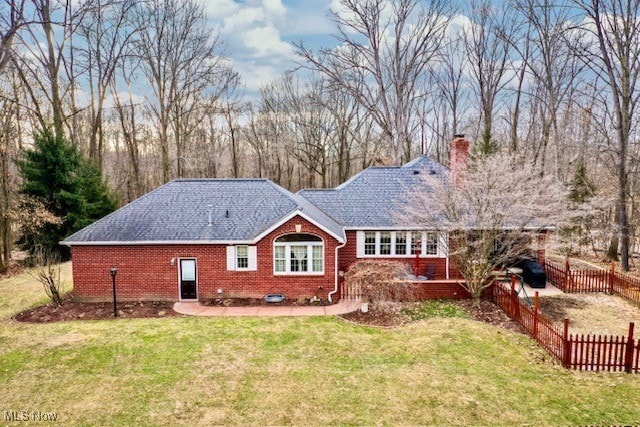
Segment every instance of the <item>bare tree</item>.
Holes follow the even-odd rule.
[[[29,23],[25,15],[25,10],[26,0],[2,0],[0,3],[0,74],[7,65],[11,61],[13,43],[18,31]]]
[[[380,0],[341,0],[341,10],[332,11],[332,18],[338,31],[334,36],[340,47],[334,49],[321,49],[317,54],[301,43],[296,44],[297,53],[307,61],[305,65],[319,72],[351,95],[374,119],[390,149],[390,153],[396,164],[412,158],[413,134],[416,124],[413,119],[416,103],[424,94],[417,90],[419,82],[427,76],[430,68],[437,59],[443,44],[445,32],[451,12],[451,2],[440,0],[430,0],[423,2],[416,0],[402,0],[391,2]]]
[[[560,176],[560,160],[563,138],[562,129],[559,125],[559,115],[561,107],[568,102],[572,92],[576,89],[578,77],[584,68],[575,54],[575,41],[568,31],[569,9],[557,5],[549,0],[519,0],[517,5],[529,29],[524,45],[515,42],[514,47],[520,51],[522,57],[527,59],[527,70],[534,79],[529,94],[539,99],[541,111],[541,133],[538,146],[535,150],[534,161],[539,162],[541,173],[545,173],[548,145],[553,141],[554,153],[553,174]]]
[[[162,178],[166,183],[171,177],[171,162],[176,161],[177,176],[183,176],[185,165],[185,145],[191,133],[203,116],[202,100],[205,95],[220,94],[226,87],[227,68],[222,52],[222,43],[218,35],[205,25],[206,21],[202,5],[193,0],[150,0],[139,5],[136,12],[137,24],[141,29],[136,47],[142,62],[142,70],[152,90],[152,96],[147,97],[147,106],[157,126],[161,155]],[[175,148],[175,157],[171,158],[171,148]],[[170,148],[171,139],[176,144]]]
[[[509,80],[507,73],[511,64],[511,36],[514,31],[515,21],[506,8],[497,9],[489,0],[473,0],[471,4],[469,13],[473,22],[471,26],[463,30],[463,36],[466,56],[470,65],[471,75],[481,119],[479,152],[487,154],[497,150],[497,145],[493,138],[494,114],[499,97]]]
[[[85,64],[90,98],[89,109],[89,141],[88,152],[90,160],[101,169],[104,143],[103,120],[105,102],[110,86],[114,86],[116,71],[125,56],[131,54],[132,46],[131,41],[138,29],[133,24],[132,15],[135,5],[134,1],[110,0],[87,0],[85,4],[85,18],[80,25],[79,32],[84,39],[83,43],[76,49],[82,53]]]
[[[629,268],[630,235],[628,211],[629,193],[628,177],[629,149],[632,128],[636,119],[636,109],[640,92],[638,88],[638,78],[640,71],[640,0],[575,0],[574,3],[585,16],[581,39],[584,43],[581,52],[586,65],[606,83],[609,92],[607,99],[613,110],[607,110],[612,119],[612,124],[615,130],[617,181],[617,213],[616,217],[619,236],[621,268],[627,272]]]
[[[450,244],[447,249],[453,265],[466,280],[463,285],[469,292],[477,305],[483,289],[491,284],[490,278],[493,271],[527,252],[530,248],[531,236],[550,226],[559,227],[572,218],[574,211],[568,208],[568,190],[552,177],[542,177],[535,173],[531,163],[508,154],[497,153],[486,157],[480,158],[470,165],[461,181],[433,175],[423,177],[424,183],[420,188],[431,188],[432,191],[411,192],[406,195],[409,207],[400,214],[398,219],[406,221],[407,217],[422,224],[427,229],[433,229],[449,237]]]
[[[57,254],[40,247],[34,257],[34,268],[30,273],[43,287],[46,294],[53,303],[58,306],[62,305],[62,297],[63,285],[61,281],[60,260]]]
[[[454,135],[460,132],[459,128],[462,116],[468,107],[468,91],[464,89],[469,85],[465,73],[469,66],[467,57],[461,53],[464,51],[464,40],[461,33],[451,35],[443,51],[443,56],[441,65],[434,70],[433,80],[437,86],[438,90],[436,98],[441,98],[443,107],[450,119],[450,126],[444,131],[442,136],[444,140],[450,141]]]
[[[65,99],[73,89],[75,83],[73,73],[73,57],[65,58],[70,41],[74,32],[81,21],[84,13],[83,6],[57,0],[34,0],[31,4],[34,10],[38,25],[28,25],[27,30],[19,34],[20,48],[25,50],[25,54],[13,56],[12,60],[33,104],[33,107],[41,128],[48,128],[52,123],[54,134],[58,137],[64,137],[68,114],[65,111]],[[42,97],[47,101],[42,102]]]

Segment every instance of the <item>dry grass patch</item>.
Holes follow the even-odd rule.
[[[29,269],[17,275],[0,281],[0,321],[28,308],[36,306],[49,301],[44,291],[41,283],[32,275]],[[61,279],[63,294],[72,290],[72,265],[70,261],[60,264]]]
[[[640,308],[630,303],[619,296],[602,293],[576,293],[557,296],[540,298],[542,313],[551,318],[556,322],[561,323],[567,317],[570,321],[570,332],[582,334],[627,335],[629,323],[634,322],[640,326]]]

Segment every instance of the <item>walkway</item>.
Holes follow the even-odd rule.
[[[337,304],[326,306],[250,306],[228,307],[218,307],[204,306],[197,302],[176,302],[173,308],[177,313],[193,316],[219,316],[230,317],[253,316],[275,317],[276,316],[316,316],[339,315],[355,311],[359,309],[361,304],[359,301],[348,300],[350,301],[341,300]]]
[[[563,291],[547,282],[545,288],[532,288],[526,283],[523,285],[519,280],[515,286],[515,290],[520,298],[527,296],[532,299],[537,291],[540,297],[551,296],[555,296],[564,294]],[[511,284],[508,282],[502,282],[502,285],[506,288],[510,288]],[[524,287],[524,292],[520,292],[522,287]]]

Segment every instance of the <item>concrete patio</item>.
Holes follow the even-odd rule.
[[[198,301],[190,302],[175,302],[173,309],[178,313],[191,316],[205,316],[238,317],[259,316],[266,317],[289,316],[324,316],[344,314],[358,310],[361,304],[359,301],[349,300],[341,300],[337,304],[326,306],[250,306],[228,307],[219,307],[203,306]]]

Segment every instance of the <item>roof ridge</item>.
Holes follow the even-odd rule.
[[[244,177],[238,178],[224,177],[219,178],[176,178],[168,182],[167,184],[174,182],[211,182],[230,181],[234,182],[243,181],[271,181],[266,178],[256,178]]]
[[[302,189],[301,189],[297,192],[293,194],[299,194],[304,191],[335,191],[335,188],[304,188]]]

